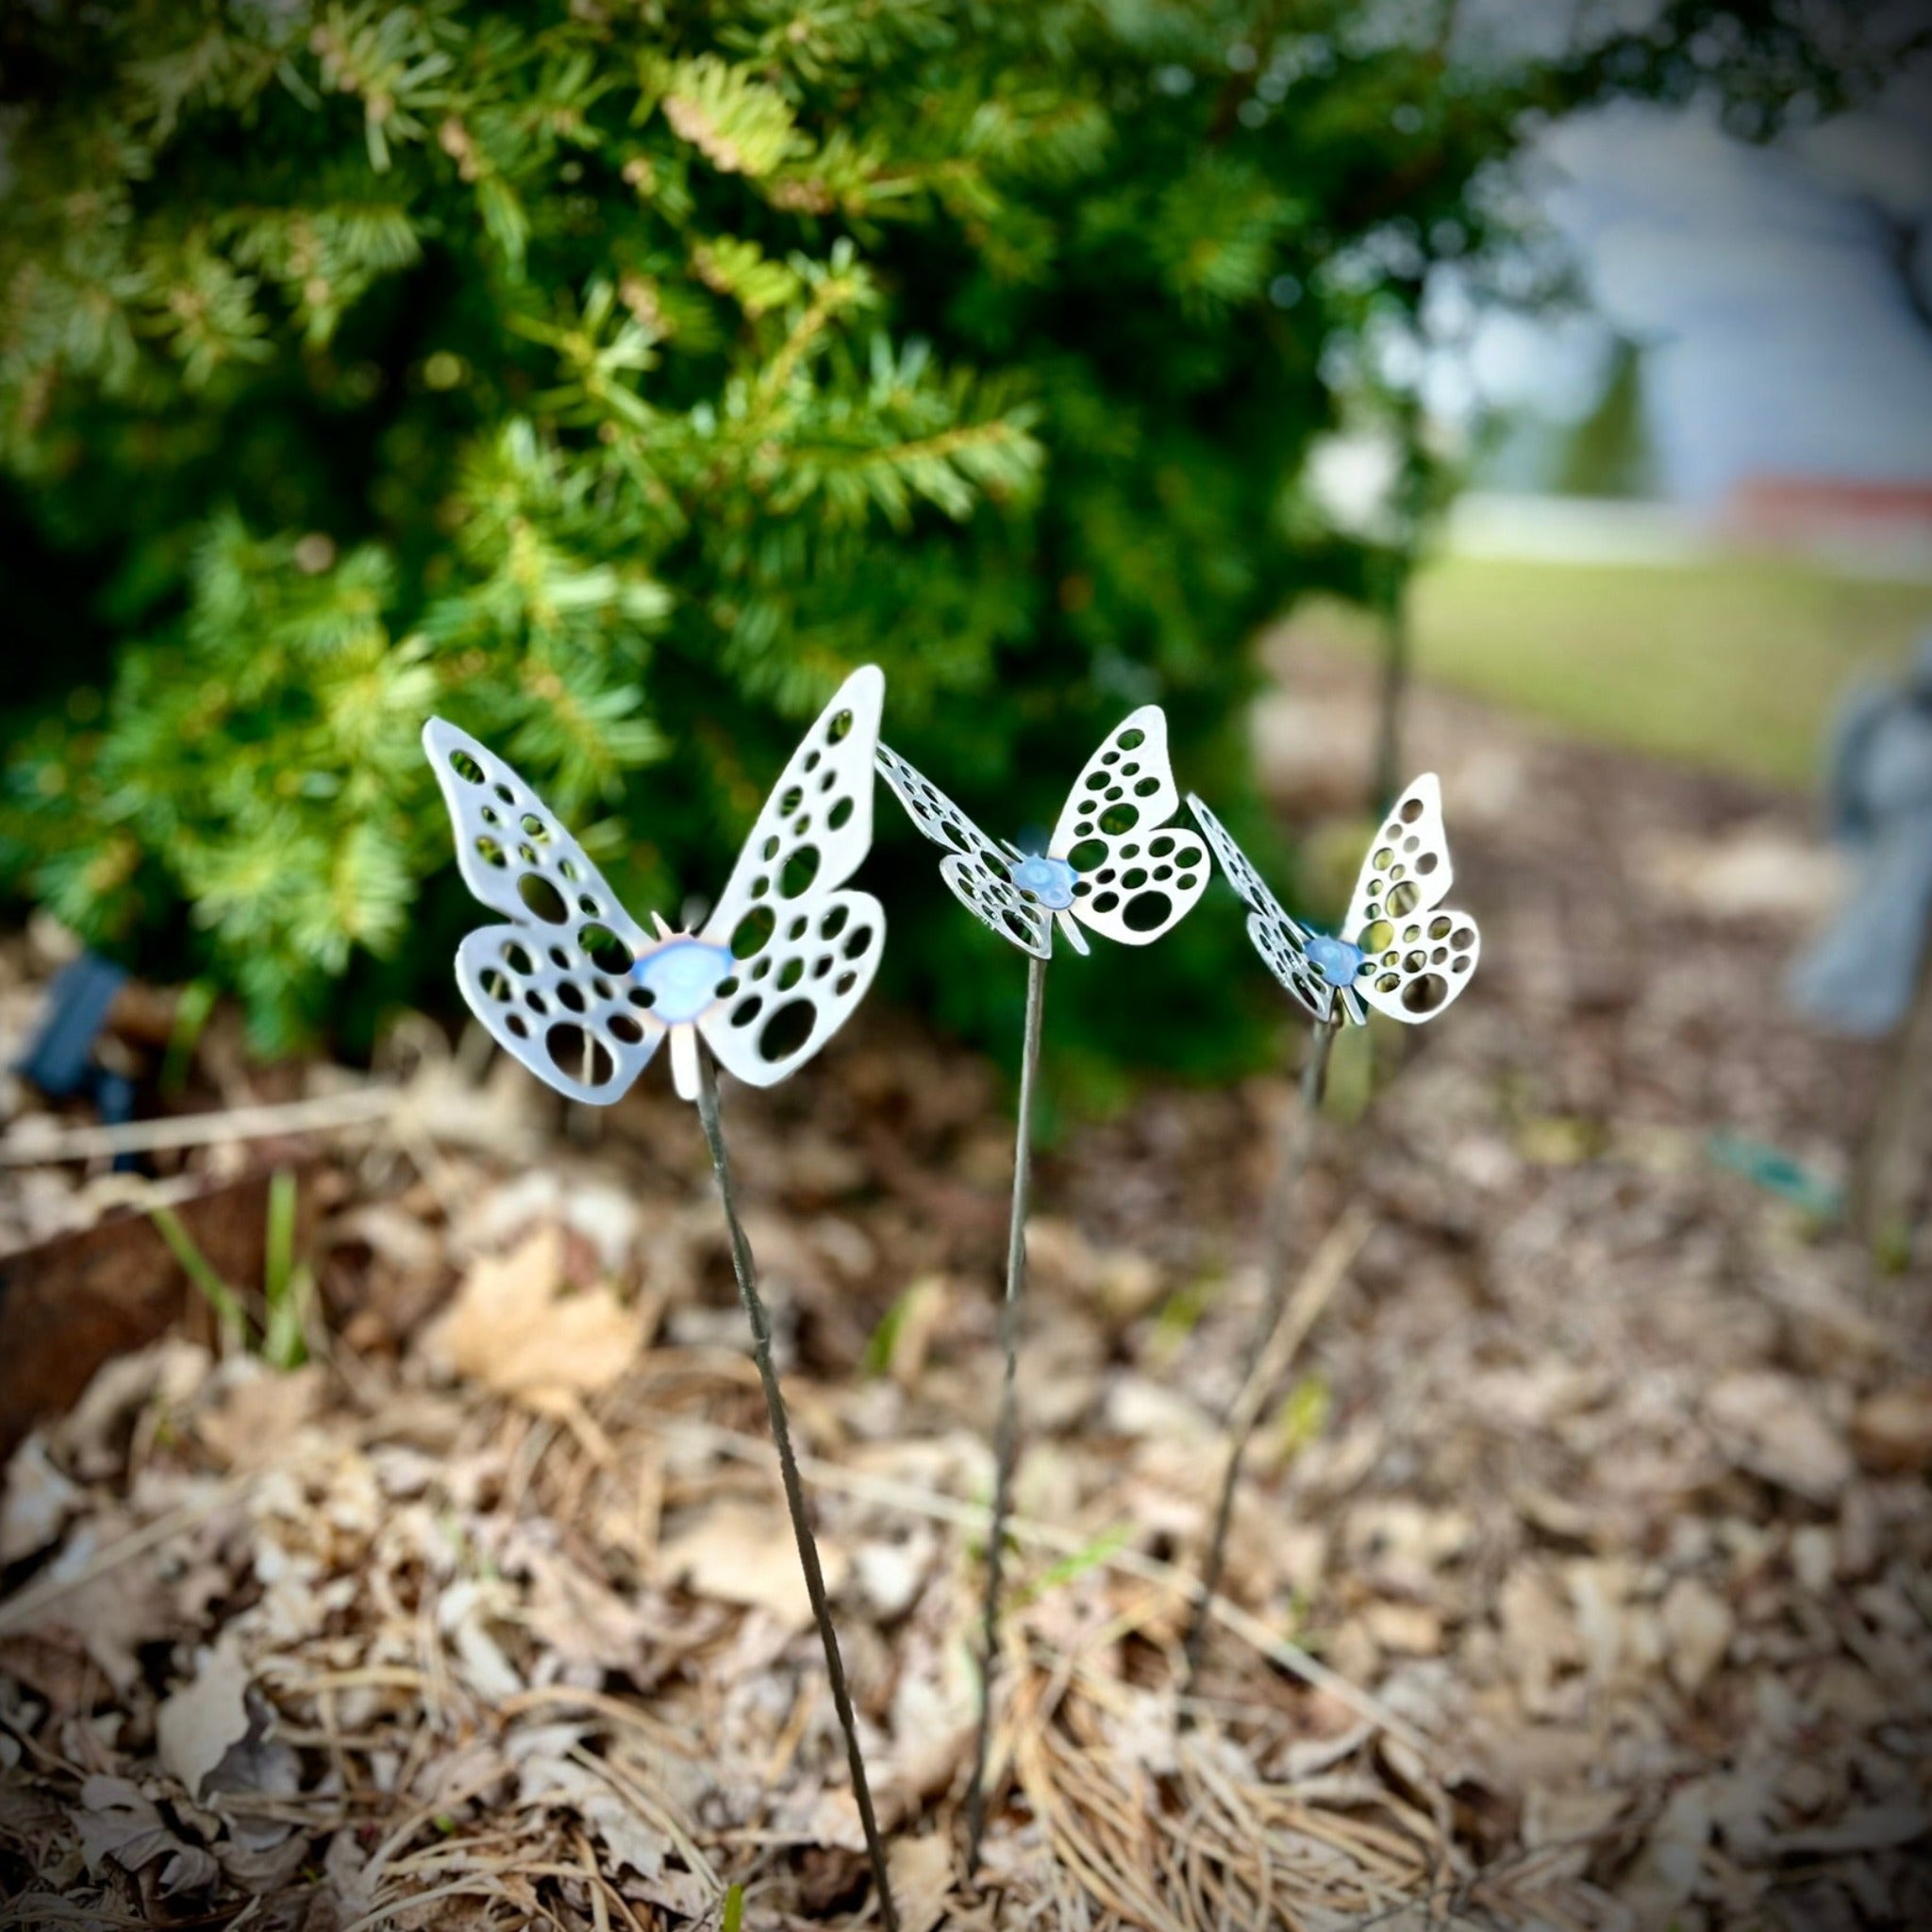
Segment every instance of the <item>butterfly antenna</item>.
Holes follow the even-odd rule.
[[[1021,1312],[1025,1282],[1025,1228],[1030,1194],[1031,1124],[1043,1008],[1046,959],[1029,956],[1006,1284],[1000,1320],[1003,1375],[995,1433],[995,1489],[988,1545],[982,1620],[982,1662],[979,1708],[974,1764],[968,1793],[968,1876],[977,1872],[986,1821],[986,1774],[991,1746],[992,1697],[998,1660],[998,1632],[1003,1589],[1003,1564],[1017,1435],[1016,1368]]]
[[[1335,1018],[1315,1024],[1301,1079],[1299,1101],[1288,1126],[1272,1199],[1267,1244],[1267,1289],[1244,1357],[1258,1372],[1270,1357],[1288,1303],[1290,1205],[1311,1156],[1332,1044],[1341,1022]],[[1201,1664],[1211,1605],[1220,1588],[1234,1502],[1244,1457],[1270,1389],[1287,1364],[1285,1358],[1268,1373],[1252,1373],[1238,1393],[1226,1418],[1227,1456],[1210,1539],[1185,1645],[1181,1690],[1183,1723]]]
[[[783,1488],[813,1616],[823,1646],[837,1715],[843,1736],[854,1792],[879,1901],[881,1923],[887,1932],[898,1932],[899,1924],[841,1652],[831,1616],[821,1560],[806,1503],[802,1481],[773,1354],[769,1315],[758,1288],[755,1260],[739,1215],[720,1118],[715,1071],[709,1053],[700,1044],[697,1105],[727,1225],[737,1282],[752,1333],[754,1355],[780,1466]]]

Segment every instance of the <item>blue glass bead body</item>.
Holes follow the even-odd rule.
[[[674,940],[641,958],[632,968],[632,976],[653,994],[652,1016],[667,1024],[691,1021],[701,1014],[717,999],[719,984],[731,974],[736,963],[731,951],[691,940]]]
[[[1070,908],[1074,901],[1074,887],[1078,875],[1071,865],[1061,859],[1036,855],[1028,857],[1013,867],[1010,874],[1013,885],[1030,895],[1039,905],[1054,910]]]
[[[1368,956],[1358,947],[1347,941],[1314,934],[1307,939],[1306,950],[1310,960],[1329,985],[1340,989],[1351,986]]]

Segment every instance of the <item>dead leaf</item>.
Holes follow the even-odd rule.
[[[1638,1908],[1643,1923],[1664,1925],[1698,1887],[1711,1830],[1710,1807],[1702,1780],[1694,1780],[1674,1790],[1651,1832],[1644,1850],[1621,1890],[1625,1900]]]
[[[1459,1509],[1429,1509],[1407,1498],[1392,1497],[1365,1502],[1349,1511],[1342,1544],[1358,1562],[1385,1566],[1412,1577],[1423,1577],[1456,1559],[1470,1544],[1474,1527],[1471,1516]]]
[[[1510,1573],[1499,1591],[1498,1607],[1505,1664],[1514,1674],[1524,1709],[1534,1716],[1550,1711],[1552,1693],[1559,1669],[1581,1661],[1581,1650],[1574,1624],[1553,1580],[1538,1564],[1519,1563]]]
[[[1423,1657],[1435,1657],[1442,1648],[1442,1622],[1437,1611],[1421,1605],[1382,1601],[1369,1604],[1361,1614],[1368,1633],[1381,1650]]]
[[[1588,1840],[1608,1830],[1630,1804],[1629,1794],[1626,1790],[1562,1788],[1535,1783],[1524,1793],[1523,1837],[1525,1847],[1540,1849]]]
[[[954,1857],[951,1840],[943,1832],[918,1838],[900,1835],[892,1841],[888,1857],[890,1875],[903,1932],[930,1932],[939,1924],[954,1888]]]
[[[1922,1379],[1884,1391],[1867,1399],[1856,1411],[1852,1424],[1852,1440],[1860,1460],[1872,1469],[1890,1474],[1915,1473],[1932,1467],[1932,1379]]]
[[[220,1875],[216,1860],[203,1848],[187,1842],[166,1824],[158,1809],[130,1779],[98,1774],[87,1778],[81,1790],[81,1808],[75,1816],[89,1874],[97,1876],[108,1859],[133,1874],[159,1861],[158,1889],[165,1897],[203,1889]]]
[[[1830,1503],[1852,1478],[1854,1463],[1842,1441],[1819,1411],[1806,1387],[1790,1376],[1771,1372],[1746,1372],[1723,1376],[1706,1396],[1706,1414],[1726,1453],[1742,1468],[1815,1503]]]
[[[1571,1499],[1563,1498],[1546,1490],[1524,1486],[1514,1491],[1511,1500],[1516,1510],[1532,1529],[1554,1541],[1589,1546],[1600,1533],[1601,1526],[1596,1513]]]
[[[1851,1813],[1834,1824],[1784,1834],[1776,1841],[1778,1850],[1788,1856],[1837,1857],[1885,1850],[1909,1844],[1925,1835],[1932,1825],[1924,1807],[1916,1802],[1904,1801]]]
[[[579,1726],[560,1724],[521,1728],[508,1741],[506,1751],[516,1778],[518,1797],[524,1804],[562,1807],[582,1820],[616,1866],[628,1868],[648,1881],[663,1875],[670,1842],[663,1831],[639,1817],[608,1778],[577,1757],[584,1744]]]
[[[195,1434],[229,1470],[258,1469],[278,1460],[292,1437],[320,1412],[327,1389],[321,1364],[310,1364],[285,1374],[271,1369],[255,1357],[244,1357],[221,1370],[222,1397],[218,1405],[195,1417]]]
[[[525,1689],[525,1684],[488,1628],[489,1623],[506,1618],[509,1610],[508,1588],[499,1580],[463,1578],[447,1588],[438,1607],[438,1623],[450,1639],[464,1677],[483,1698],[496,1703]]]
[[[1196,1402],[1180,1391],[1145,1377],[1123,1374],[1108,1380],[1102,1417],[1106,1427],[1121,1436],[1208,1447],[1219,1437],[1216,1423]]]
[[[608,1387],[624,1374],[644,1339],[641,1313],[619,1303],[608,1287],[565,1293],[565,1232],[554,1222],[544,1222],[507,1255],[482,1257],[473,1265],[449,1309],[432,1324],[422,1344],[429,1359],[503,1394],[521,1398],[591,1392]]]
[[[542,1166],[526,1170],[491,1191],[462,1223],[464,1243],[493,1251],[551,1223],[589,1242],[605,1273],[616,1273],[627,1265],[643,1232],[643,1209],[636,1191],[598,1174]]]
[[[877,1618],[888,1624],[898,1621],[914,1604],[934,1566],[937,1554],[937,1540],[921,1524],[900,1541],[873,1541],[857,1546],[852,1558],[858,1584]]]
[[[30,1689],[62,1717],[84,1711],[101,1699],[108,1681],[77,1632],[58,1627],[44,1634],[28,1634],[0,1639],[0,1675]]]
[[[541,1147],[542,1091],[508,1056],[497,1056],[482,1082],[474,1082],[453,1058],[427,1055],[409,1076],[393,1120],[398,1135],[415,1135],[435,1145],[478,1149],[508,1160],[527,1158]]]
[[[532,1636],[567,1663],[603,1670],[636,1670],[644,1657],[653,1633],[649,1620],[608,1586],[557,1552],[545,1549],[525,1538],[520,1552],[533,1586],[525,1622]]]
[[[812,1622],[809,1599],[793,1540],[781,1514],[747,1504],[729,1501],[708,1510],[664,1543],[659,1553],[665,1579],[685,1584],[695,1594],[766,1611],[789,1629],[802,1629]],[[849,1566],[842,1548],[820,1536],[819,1548],[828,1596],[838,1596]]]
[[[1702,1582],[1689,1576],[1676,1578],[1667,1592],[1661,1609],[1661,1624],[1668,1647],[1667,1663],[1673,1679],[1687,1695],[1696,1695],[1725,1657],[1734,1629],[1734,1618],[1727,1604]]]
[[[894,1741],[893,1785],[916,1800],[928,1801],[951,1785],[970,1758],[975,1727],[976,1707],[961,1646],[930,1642],[915,1626],[901,1641],[900,1668],[892,1701],[891,1728]]]
[[[1628,1566],[1616,1559],[1575,1559],[1565,1566],[1564,1574],[1583,1648],[1587,1673],[1592,1684],[1601,1687],[1612,1682],[1630,1650],[1630,1619],[1625,1611],[1632,1580]]]
[[[123,1696],[128,1695],[142,1674],[138,1652],[148,1643],[178,1634],[173,1592],[162,1580],[162,1557],[148,1552],[125,1561],[102,1561],[136,1525],[126,1517],[104,1510],[82,1522],[43,1574],[50,1581],[75,1581],[50,1607],[37,1627],[42,1632],[70,1629],[85,1643],[89,1655]]]
[[[0,1507],[0,1566],[8,1566],[52,1544],[81,1499],[82,1492],[50,1459],[44,1439],[36,1433],[24,1441],[8,1461],[4,1477],[4,1507]]]
[[[440,1230],[426,1224],[421,1216],[391,1201],[369,1202],[332,1220],[327,1230],[332,1247],[357,1243],[366,1244],[375,1256],[401,1274],[425,1275],[435,1273],[442,1264],[443,1247]]]
[[[53,1444],[68,1467],[84,1479],[112,1475],[120,1470],[134,1417],[152,1401],[166,1407],[183,1407],[195,1392],[214,1364],[208,1349],[172,1337],[130,1354],[110,1359],[95,1374],[73,1409],[52,1431]]]
[[[199,1797],[203,1781],[250,1729],[245,1695],[251,1675],[232,1640],[199,1653],[195,1678],[162,1701],[157,1715],[157,1749],[163,1765],[195,1799]]]
[[[1830,1588],[1836,1565],[1838,1540],[1833,1528],[1819,1524],[1805,1524],[1792,1531],[1790,1546],[1792,1571],[1802,1590],[1811,1597],[1821,1596]]]
[[[1049,1215],[1029,1216],[1025,1235],[1029,1274],[1094,1302],[1115,1321],[1130,1321],[1146,1312],[1159,1298],[1166,1285],[1160,1270],[1148,1257],[1135,1250],[1099,1247],[1070,1223]]]

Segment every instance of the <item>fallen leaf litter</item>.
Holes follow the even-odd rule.
[[[1320,1152],[1297,1218],[1305,1264],[1358,1201],[1369,1226],[1259,1431],[1192,1728],[1176,1729],[1172,1689],[1224,1408],[1241,1390],[1266,1162],[1287,1077],[1215,1093],[1162,1089],[1041,1160],[997,1808],[981,1893],[956,1879],[1004,1191],[996,1091],[984,1065],[881,1015],[790,1093],[737,1097],[742,1167],[908,1924],[1110,1927],[1901,1924],[1932,1917],[1923,1865],[1932,1760],[1926,1331],[1908,1288],[1866,1292],[1855,1255],[1702,1154],[1707,1132],[1733,1128],[1841,1174],[1876,1056],[1824,1045],[1779,1016],[1771,991],[1798,914],[1761,893],[1700,910],[1681,891],[1687,851],[1804,829],[1779,802],[1536,738],[1430,695],[1415,748],[1473,799],[1528,788],[1540,808],[1461,813],[1457,857],[1491,935],[1483,989]],[[726,1885],[745,1886],[748,1926],[846,1922],[864,1887],[860,1841],[689,1113],[667,1096],[635,1094],[588,1144],[532,1094],[446,1057],[419,1032],[401,1106],[330,1141],[318,1266],[335,1336],[328,1358],[286,1377],[175,1336],[108,1365],[77,1406],[15,1452],[0,1526],[0,1871],[14,1924],[203,1922],[211,1908],[286,1927],[715,1924]],[[13,1244],[97,1216],[78,1168],[10,1172],[0,1210]],[[34,972],[18,949],[4,961],[0,1020],[20,1024]],[[1358,704],[1349,672],[1309,669]]]

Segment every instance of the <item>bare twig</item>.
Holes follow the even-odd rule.
[[[47,1607],[137,1557],[183,1534],[246,1493],[257,1478],[253,1475],[231,1478],[197,1498],[100,1548],[86,1562],[64,1574],[45,1573],[0,1605],[0,1638],[34,1628]]]
[[[379,1121],[396,1110],[403,1090],[384,1083],[289,1103],[260,1105],[112,1125],[38,1131],[17,1127],[0,1141],[0,1166],[39,1165],[298,1133],[343,1128]]]
[[[995,1435],[995,1487],[988,1543],[982,1629],[980,1698],[974,1764],[968,1790],[968,1876],[977,1872],[985,1824],[985,1777],[991,1733],[992,1697],[997,1666],[1004,1551],[1017,1436],[1016,1378],[1019,1331],[1025,1279],[1025,1228],[1030,1194],[1030,1141],[1033,1097],[1041,1031],[1046,959],[1029,955],[1006,1283],[1000,1321],[1003,1374]]]
[[[1316,1024],[1302,1076],[1299,1102],[1287,1126],[1271,1208],[1267,1247],[1267,1286],[1247,1358],[1258,1367],[1275,1354],[1274,1341],[1284,1317],[1291,1285],[1287,1266],[1291,1203],[1312,1151],[1330,1051],[1339,1023],[1331,1021]],[[1267,1381],[1253,1374],[1230,1408],[1226,1423],[1228,1444],[1226,1465],[1202,1575],[1201,1592],[1186,1641],[1182,1694],[1192,1691],[1206,1640],[1207,1606],[1219,1589],[1234,1501],[1242,1463],[1269,1388],[1286,1364],[1286,1355]]]
[[[812,1612],[824,1649],[836,1711],[843,1735],[855,1798],[873,1870],[885,1932],[897,1932],[898,1925],[884,1847],[879,1833],[841,1653],[832,1619],[818,1548],[806,1504],[800,1471],[772,1352],[772,1336],[768,1313],[758,1289],[754,1258],[738,1213],[719,1113],[715,1072],[709,1055],[700,1046],[698,1109],[727,1224],[738,1286],[752,1333],[754,1357],[762,1386],[787,1503]]]

